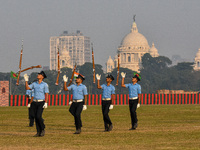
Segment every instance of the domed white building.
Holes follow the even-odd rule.
[[[194,70],[198,71],[199,69],[200,71],[200,47],[195,57],[194,66]]]
[[[118,53],[120,56],[120,67],[126,68],[130,69],[134,71],[140,72],[140,70],[142,66],[142,56],[146,53],[151,53],[149,54],[153,57],[157,57],[159,56],[158,51],[155,47],[154,43],[152,44],[152,48],[150,48],[147,40],[142,34],[138,32],[138,29],[135,20],[135,18],[131,28],[131,32],[125,36],[122,40],[121,44],[118,48]],[[114,59],[114,66],[112,66],[112,63],[106,63],[106,67],[109,68],[113,68],[112,70],[108,70],[107,68],[107,73],[112,71],[113,69],[117,67],[117,54]],[[109,55],[109,60],[107,61],[111,62],[111,58]]]
[[[66,47],[64,47],[60,54],[60,68],[66,67],[69,68],[73,68],[73,66],[71,64],[71,58],[69,54],[69,51],[66,50]]]
[[[114,66],[114,62],[111,57],[110,55],[109,58],[106,64],[107,64],[106,67],[106,72],[109,73],[107,72],[112,72],[112,69],[113,71],[115,64]]]
[[[158,57],[159,56],[158,51],[154,44],[155,43],[152,43],[152,47],[150,48],[149,53],[150,53],[152,57]]]

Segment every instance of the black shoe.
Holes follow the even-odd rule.
[[[138,126],[138,124],[136,122],[133,127],[128,130],[136,130],[136,129]]]
[[[133,127],[128,130],[135,130],[137,128],[133,128]]]
[[[104,132],[108,132],[108,128],[105,128]]]
[[[40,136],[44,136],[45,134],[45,130],[42,130],[41,134],[40,135]]]
[[[113,129],[113,125],[111,125],[113,124],[109,125],[108,131],[111,131]]]
[[[138,126],[138,124],[136,122],[133,127],[134,128],[136,129]]]
[[[77,129],[75,133],[73,134],[80,134],[81,133],[81,129]]]
[[[33,136],[34,137],[39,137],[40,135],[40,133],[38,133]]]

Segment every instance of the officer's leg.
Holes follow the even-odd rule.
[[[136,125],[138,120],[137,119],[137,114],[136,110],[137,108],[138,100],[134,100],[133,108],[133,112],[134,124],[135,127],[135,123]]]
[[[30,121],[29,126],[33,126],[34,122],[34,111],[32,105],[32,103],[29,109],[29,119]]]
[[[112,125],[112,123],[108,114],[109,113],[109,109],[111,102],[112,101],[104,101],[103,108],[104,106],[103,112],[103,116],[105,125],[105,129],[107,129]],[[109,124],[109,127],[108,126]]]
[[[106,123],[110,125],[111,123],[112,125],[112,123],[108,114],[109,113],[110,101],[106,101],[105,110],[104,111],[104,115]]]
[[[105,108],[106,104],[105,101],[102,100],[102,111],[104,123],[105,131],[109,130],[108,129],[108,124],[106,122],[105,114],[105,110],[106,106]]]
[[[137,117],[136,112],[137,104],[138,100],[132,100],[130,101],[129,102],[129,106],[131,118],[132,128],[136,128],[137,121]]]
[[[31,103],[33,111],[34,115],[34,116],[37,116],[37,111],[38,107],[37,102],[32,102],[32,105]],[[35,117],[35,123],[36,127],[37,133],[35,136],[39,136],[40,132],[37,118]]]
[[[83,102],[79,102],[78,104],[77,102],[77,108],[75,114],[75,120],[76,126],[76,130],[81,129],[82,124],[81,117],[81,113],[83,109]]]
[[[36,116],[35,120],[36,119],[38,123],[37,127],[38,125],[38,129],[37,129],[39,132],[40,133],[44,130],[45,126],[43,120],[42,115],[44,108],[43,109],[44,102],[36,102],[38,103],[38,107]]]
[[[70,107],[69,110],[69,111],[74,117],[75,114],[75,109],[76,111],[75,107],[75,104],[77,103],[73,102]]]

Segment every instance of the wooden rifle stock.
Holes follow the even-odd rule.
[[[21,69],[21,73],[28,70],[35,68],[41,68],[43,66],[40,65],[36,65],[38,66],[32,66],[22,70]]]
[[[70,86],[74,77],[75,70],[76,68],[76,62],[75,65],[73,69],[72,75],[70,81],[71,82],[67,85]]]

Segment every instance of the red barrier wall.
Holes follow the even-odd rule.
[[[141,94],[141,104],[144,105],[156,105],[165,104],[163,105],[170,104],[200,104],[200,94]],[[48,105],[51,106],[59,106],[68,105],[70,100],[70,98],[71,100],[73,95],[49,95],[49,100]],[[24,95],[10,95],[9,104],[9,106],[25,106],[28,104],[28,100],[26,96]],[[125,105],[129,104],[128,98],[129,100],[129,95],[127,94],[116,94],[115,97],[114,105]],[[101,101],[102,95],[94,94],[89,94],[87,104],[90,105],[101,105]]]

